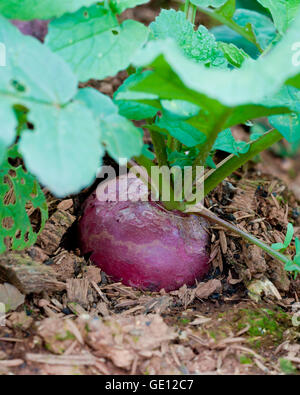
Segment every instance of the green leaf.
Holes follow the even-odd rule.
[[[173,41],[169,40],[151,42],[139,53],[134,62],[135,66],[151,66],[155,71],[146,78],[133,89],[148,93],[157,94],[163,99],[177,99],[188,100],[203,107],[203,102],[210,103],[212,98],[227,106],[232,107],[247,104],[259,104],[277,92],[288,79],[300,73],[300,64],[296,67],[291,61],[291,50],[293,43],[299,38],[298,25],[300,21],[300,14],[285,36],[267,56],[260,58],[256,61],[246,60],[242,68],[230,71],[226,70],[209,69],[184,57]],[[174,88],[166,95],[171,83],[177,85],[176,92]],[[171,76],[176,79],[170,82]]]
[[[211,29],[210,32],[213,33],[217,41],[227,42],[225,43],[231,44],[231,43],[235,45],[239,48],[243,50],[250,56],[253,58],[257,58],[260,54],[260,52],[256,46],[245,38],[227,26],[223,25],[219,25]]]
[[[110,5],[110,6],[115,13],[120,14],[124,11],[129,8],[133,8],[139,5],[141,5],[149,2],[151,0],[111,0]]]
[[[155,124],[161,129],[165,130],[173,137],[183,144],[188,147],[194,147],[202,143],[206,140],[206,136],[202,132],[185,122],[168,118],[164,115],[162,118],[158,118]]]
[[[239,154],[243,154],[248,152],[251,146],[247,143],[242,141],[236,141],[232,134],[231,129],[227,129],[218,134],[218,136],[213,147],[214,150],[220,150],[234,155],[239,156]]]
[[[179,151],[181,152],[176,151],[172,151],[168,149],[168,162],[169,162],[171,166],[177,166],[183,169],[186,166],[192,166],[193,163],[197,155],[198,151],[196,148],[192,148],[188,150],[190,151]]]
[[[218,8],[225,4],[228,0],[191,0],[190,2],[195,5],[201,7],[211,7]]]
[[[288,223],[287,230],[287,232],[284,243],[276,243],[271,246],[274,250],[279,250],[282,252],[284,252],[289,246],[293,238],[294,234],[294,228],[292,224],[290,223]]]
[[[21,250],[35,243],[37,236],[42,230],[48,217],[47,203],[44,195],[36,179],[30,174],[24,171],[21,165],[14,166],[10,164],[9,159],[17,163],[19,156],[15,148],[8,150],[6,158],[0,167],[0,218],[1,222],[0,231],[0,253],[4,253],[7,248],[5,240],[10,239],[11,247],[15,250]],[[39,209],[40,213],[40,227],[36,232],[33,228],[26,209],[30,205],[34,210]]]
[[[110,115],[118,114],[118,108],[109,96],[105,95],[97,90],[90,87],[80,89],[75,98],[79,101],[86,105],[92,112],[94,117],[98,122]]]
[[[267,15],[268,13],[268,11],[256,1],[250,0],[237,0],[236,3],[237,8],[249,9],[257,12],[262,13]]]
[[[15,130],[17,126],[17,120],[14,113],[10,103],[3,100],[3,98],[0,98],[0,122],[1,126],[0,133],[0,165],[4,160],[6,156],[6,151],[9,146],[13,143],[16,137],[16,132]]]
[[[259,154],[261,152],[277,142],[282,138],[281,134],[277,130],[273,130],[266,133],[257,140],[249,143],[250,149],[245,153],[238,156],[234,156],[228,160],[206,179],[205,184],[205,196],[217,186],[223,180],[239,168]]]
[[[210,167],[212,169],[216,169],[216,166],[213,160],[212,156],[209,155],[206,160],[206,166]]]
[[[135,83],[143,79],[147,72],[137,72],[126,79],[123,83],[115,93],[114,96],[114,100],[115,104],[119,107],[119,111],[120,115],[124,116],[129,119],[136,120],[140,120],[149,118],[153,118],[156,114],[158,110],[156,107],[150,105],[144,104],[134,100],[120,100],[119,98],[121,93],[127,92],[130,87],[135,85]]]
[[[80,8],[84,6],[89,6],[96,3],[97,0],[29,0],[1,0],[0,9],[0,14],[2,14],[6,17],[10,19],[30,20],[37,19],[49,19],[55,17],[59,17],[68,12],[72,13],[76,11]]]
[[[127,160],[134,156],[138,156],[142,153],[143,147],[143,134],[142,130],[136,127],[132,123],[122,116],[118,114],[118,108],[111,99],[92,88],[86,88],[80,90],[76,98],[83,103],[85,103],[92,111],[96,120],[98,121],[102,133],[101,140],[111,157],[122,165],[125,159]],[[102,111],[99,115],[99,111],[102,107]]]
[[[276,27],[281,34],[285,34],[284,33],[294,19],[299,9],[300,4],[300,0],[258,0],[259,3],[266,8],[268,8],[271,13]]]
[[[291,113],[293,114],[278,115],[269,117],[269,123],[281,133],[284,138],[289,142],[298,146],[300,145],[300,113]]]
[[[42,184],[46,186],[57,196],[61,197],[73,193],[77,193],[82,189],[92,183],[96,177],[96,173],[101,164],[101,158],[103,154],[103,149],[100,142],[100,129],[95,120],[91,112],[82,104],[78,102],[74,102],[62,108],[47,108],[41,105],[32,105],[29,115],[29,119],[35,125],[35,132],[27,131],[22,133],[19,149],[23,156],[27,167],[31,172],[37,176]]]
[[[298,255],[299,254],[300,256],[300,239],[298,238],[295,239],[296,254]]]
[[[115,15],[109,10],[99,5],[88,8],[83,8],[73,15],[68,14],[50,23],[49,28],[49,32],[46,38],[46,43],[52,51],[60,55],[72,68],[81,81],[86,81],[92,78],[97,79],[103,79],[109,76],[113,76],[118,72],[128,67],[136,51],[146,42],[148,35],[148,30],[145,26],[138,22],[130,20],[126,20],[120,26]]]
[[[142,153],[143,145],[143,131],[137,128],[128,120],[120,115],[111,115],[107,117],[101,122],[101,126],[103,133],[103,141],[106,146],[108,152],[113,159],[121,165],[125,164],[125,160],[127,160],[134,156],[138,156]]]
[[[276,36],[276,30],[270,18],[257,12],[243,9],[238,9],[235,13],[233,19],[238,25],[244,28],[251,25],[253,31],[256,38],[262,49],[264,49],[273,41]]]
[[[52,53],[48,48],[32,37],[22,35],[17,28],[0,15],[0,42],[4,44],[8,51],[6,62],[6,67],[1,67],[0,80],[0,102],[26,103],[29,105],[33,102],[58,105],[67,103],[77,93],[77,80],[70,68],[60,57]]]
[[[258,48],[259,52],[262,52],[262,48],[260,46],[255,36],[252,25],[249,23],[242,27],[233,19],[235,13],[236,7],[236,0],[228,0],[223,6],[219,8],[214,10],[200,6],[197,6],[201,12],[216,20],[220,23],[227,26],[234,31],[253,44]]]
[[[288,106],[291,110],[295,111],[294,113],[281,115],[277,115],[269,117],[269,121],[271,125],[278,129],[285,139],[286,138],[289,143],[298,145],[300,142],[300,90],[289,86],[285,86],[273,99],[273,103],[277,102]]]
[[[290,223],[288,223],[287,230],[286,239],[285,237],[284,246],[287,248],[289,246],[293,238],[294,234],[294,228],[292,224]]]
[[[273,41],[276,36],[276,29],[270,18],[267,17],[259,13],[253,11],[242,9],[237,9],[232,20],[242,27],[251,25],[252,29],[257,41],[262,49],[265,49]],[[242,49],[253,58],[257,58],[260,54],[257,47],[239,34],[231,29],[227,26],[219,26],[212,29],[211,31],[215,36],[218,41],[222,41],[227,43],[231,43]]]
[[[151,161],[155,159],[155,156],[153,152],[149,149],[149,145],[145,144],[143,146],[141,155],[142,155],[148,159],[152,160]]]
[[[220,42],[219,47],[222,51],[224,53],[225,57],[229,63],[238,68],[240,68],[245,60],[250,57],[249,56],[249,55],[241,49],[240,49],[233,44],[224,43]]]
[[[286,86],[275,96],[274,100],[277,100],[284,104],[289,106],[289,108],[296,112],[289,114],[277,115],[269,117],[269,121],[271,125],[278,129],[283,136],[289,142],[296,145],[300,144],[300,90],[295,88]]]
[[[296,261],[291,261],[291,262],[286,264],[284,267],[285,270],[289,272],[291,272],[295,274],[297,276],[298,273],[300,273],[300,262],[296,263],[294,262]]]
[[[217,13],[224,17],[229,19],[233,17],[236,7],[236,0],[227,0],[227,2],[215,11]]]
[[[26,167],[45,185],[54,193],[60,196],[76,192],[93,181],[100,163],[102,152],[100,137],[100,131],[92,115],[86,106],[75,103],[68,104],[73,98],[77,91],[77,80],[70,68],[59,56],[54,54],[45,46],[33,38],[23,35],[4,18],[0,16],[0,40],[11,50],[7,59],[7,66],[1,70],[0,79],[0,114],[6,114],[7,119],[4,124],[9,126],[6,135],[9,139],[5,143],[11,143],[15,135],[15,123],[12,119],[12,108],[17,104],[23,106],[30,111],[27,116],[29,121],[33,124],[34,130],[21,131],[20,150],[24,157]]]
[[[217,67],[226,67],[227,63],[222,52],[218,48],[218,46],[214,37],[204,26],[200,26],[197,31],[194,31],[194,27],[186,18],[184,12],[172,10],[162,10],[160,14],[150,26],[151,33],[155,39],[164,39],[171,38],[175,40],[186,56],[196,62]]]
[[[180,100],[162,100],[161,103],[164,114],[170,119],[177,120],[175,119],[185,120],[195,116],[200,112],[200,107],[192,103],[186,101]]]

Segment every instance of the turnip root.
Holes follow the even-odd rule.
[[[49,21],[45,20],[38,20],[26,21],[12,20],[11,22],[25,35],[29,35],[35,37],[41,41],[44,41],[44,39],[48,31],[48,25]]]
[[[207,249],[209,242],[209,238],[206,228],[207,224],[204,220],[197,216],[167,211],[157,202],[149,201],[121,201],[125,190],[141,190],[146,186],[138,178],[128,179],[126,175],[117,179],[117,185],[118,197],[117,201],[104,201],[104,190],[99,193],[93,193],[85,203],[84,212],[79,224],[79,233],[82,252],[86,254],[91,253],[91,260],[116,281],[121,281],[127,285],[141,289],[157,291],[163,288],[167,291],[175,290],[185,284],[193,285],[196,279],[200,279],[209,271],[209,257]],[[109,185],[116,180],[112,180],[107,183],[107,190],[109,190]],[[128,189],[126,183],[126,178],[128,182]],[[113,200],[110,195],[109,200]]]

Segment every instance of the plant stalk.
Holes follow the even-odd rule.
[[[201,216],[210,222],[214,223],[223,227],[231,231],[232,231],[252,244],[253,244],[264,250],[267,254],[285,264],[290,264],[291,260],[287,257],[281,253],[273,249],[262,241],[240,229],[236,226],[220,218],[212,213],[212,212],[201,205],[191,206],[184,211],[187,213],[192,213],[197,214]]]
[[[185,11],[186,19],[192,23],[194,26],[196,16],[197,8],[195,5],[191,4],[190,0],[186,0],[185,3]]]
[[[150,134],[153,145],[157,160],[157,162],[160,167],[163,166],[168,166],[168,162],[166,146],[165,139],[163,135],[158,132],[149,130]]]
[[[216,115],[216,120],[208,134],[207,140],[202,144],[198,146],[199,151],[200,151],[193,164],[193,181],[195,181],[196,173],[196,167],[199,166],[205,166],[206,161],[209,154],[212,149],[215,142],[217,138],[219,132],[223,131],[223,126],[226,122],[231,112],[231,110],[225,110],[222,114],[218,115]]]
[[[204,188],[204,197],[210,192],[220,183],[227,177],[261,152],[267,149],[274,144],[279,141],[283,138],[281,134],[275,129],[273,129],[266,133],[261,137],[253,142],[249,143],[250,147],[249,151],[245,154],[241,154],[238,156],[233,156],[223,162],[223,164],[215,170],[212,170],[211,174],[206,178]]]

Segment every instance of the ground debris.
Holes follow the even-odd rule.
[[[88,296],[89,285],[89,281],[86,279],[70,279],[68,280],[67,281],[67,296],[68,302],[81,304],[80,305],[83,307],[87,307],[89,303]]]
[[[55,253],[60,246],[63,239],[68,229],[72,226],[76,219],[76,217],[72,215],[67,211],[62,210],[58,209],[50,218],[47,222],[44,229],[37,239],[37,243],[43,250],[46,254],[51,255]]]
[[[220,280],[216,279],[213,279],[206,282],[199,283],[197,286],[195,290],[195,296],[200,299],[206,299],[211,295],[216,292],[220,292],[221,288],[222,290],[222,285]]]
[[[25,253],[12,252],[8,252],[0,255],[0,281],[6,281],[12,284],[24,294],[35,293],[39,293],[43,291],[59,291],[65,289],[65,284],[57,280],[57,278],[53,270],[46,266],[34,261]]]
[[[135,357],[144,358],[151,358],[155,353],[160,353],[159,348],[165,343],[167,343],[176,337],[176,333],[164,323],[163,319],[159,315],[149,314],[148,316],[140,315],[133,317],[124,316],[118,317],[114,317],[104,320],[94,320],[89,323],[89,331],[87,337],[87,341],[91,347],[95,350],[98,356],[104,357],[110,359],[118,367],[130,370]]]
[[[254,280],[251,281],[248,286],[249,294],[250,298],[257,302],[259,302],[260,301],[262,296],[265,295],[265,296],[269,296],[278,300],[281,300],[282,298],[279,292],[272,282],[268,279],[264,277],[263,278]]]
[[[5,312],[13,311],[17,309],[20,305],[24,304],[25,299],[24,295],[20,293],[20,292],[17,288],[12,285],[8,283],[3,283],[5,284],[0,284],[0,303],[5,305]],[[1,313],[5,313],[2,310]]]

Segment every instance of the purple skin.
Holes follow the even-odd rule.
[[[49,21],[45,20],[38,20],[26,21],[12,20],[11,23],[17,27],[24,35],[29,35],[34,37],[38,39],[43,42],[46,35],[48,31],[48,25]]]
[[[200,280],[209,272],[209,255],[207,249],[209,242],[209,237],[206,229],[207,223],[197,216],[171,212],[167,211],[155,202],[143,201],[101,201],[96,197],[103,196],[103,192],[94,192],[85,203],[84,212],[79,224],[79,232],[82,254],[92,253],[90,260],[116,281],[121,281],[126,285],[145,290],[158,291],[163,288],[167,291],[178,289],[184,284],[193,285],[196,279]],[[145,186],[141,181],[136,179],[128,179],[128,191],[134,185],[141,189]],[[117,179],[117,189],[120,197],[126,188],[123,177]]]

